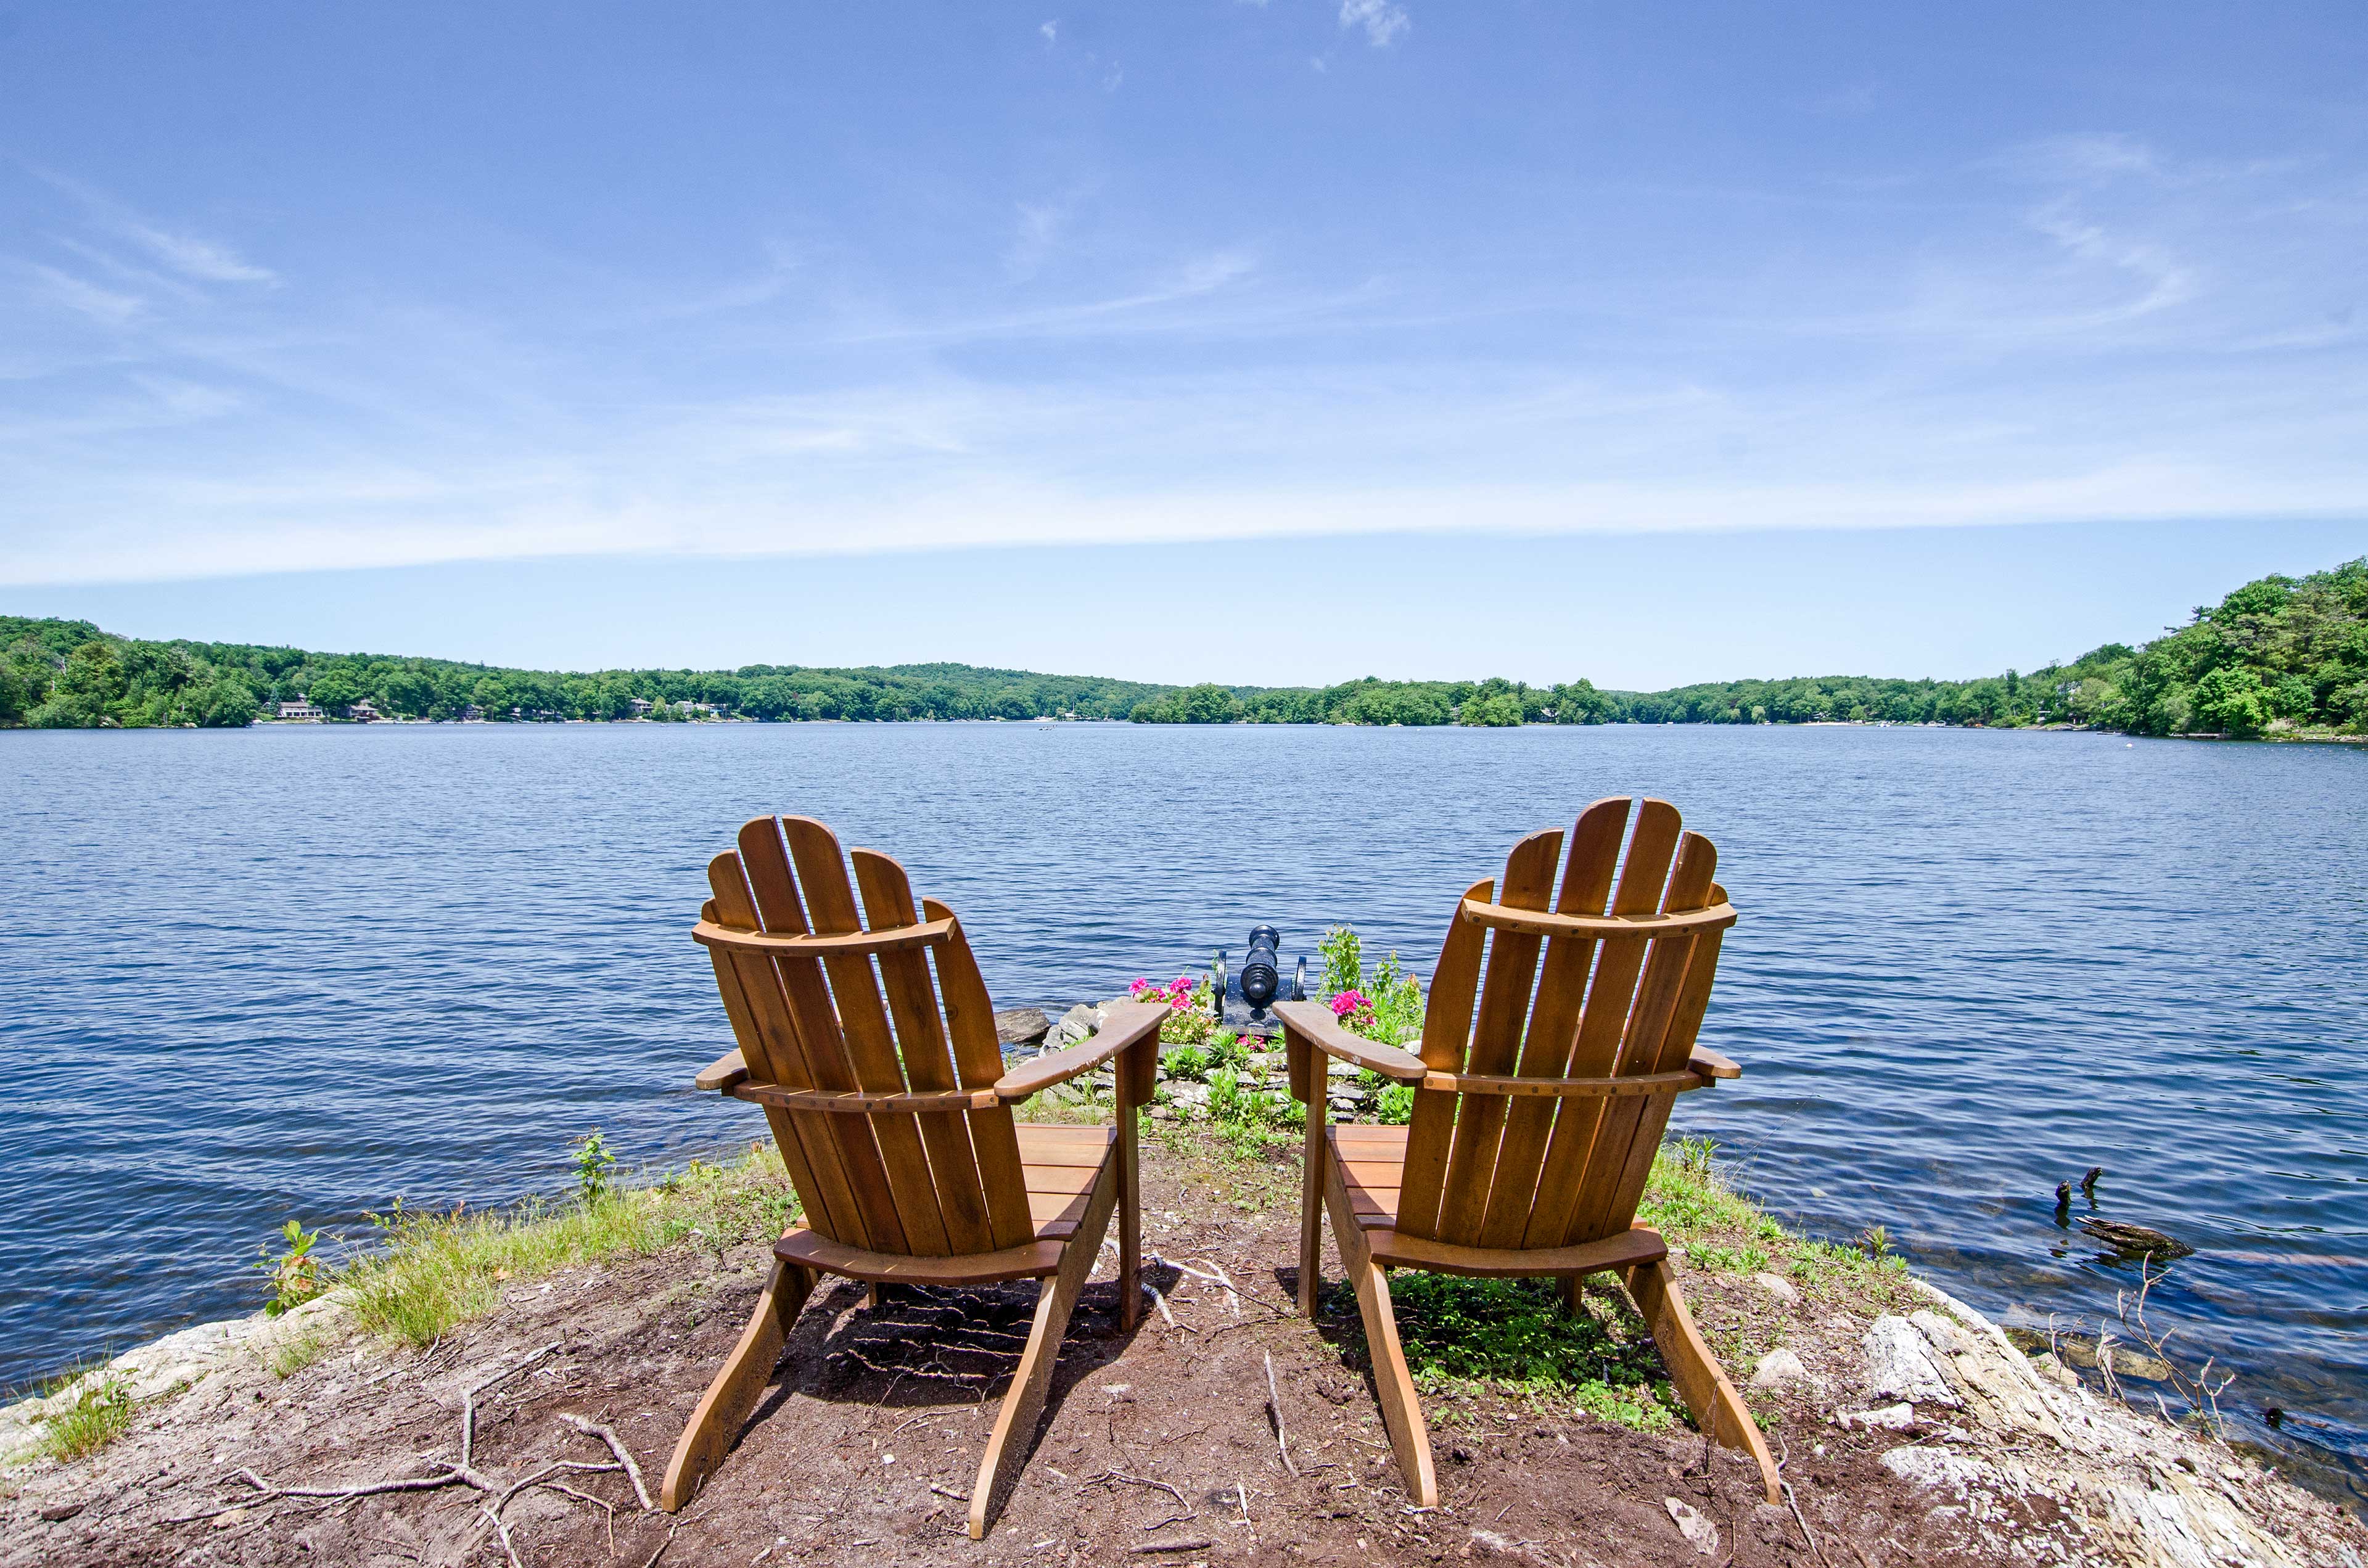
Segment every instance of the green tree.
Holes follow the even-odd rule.
[[[342,717],[351,705],[364,699],[364,692],[360,686],[342,669],[332,668],[316,676],[310,684],[306,694],[311,701],[331,717]]]
[[[2206,674],[2195,687],[2194,711],[2196,720],[2207,727],[2236,736],[2256,736],[2267,724],[2271,715],[2271,695],[2253,670],[2224,665]]]

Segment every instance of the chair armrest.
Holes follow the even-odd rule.
[[[742,1052],[735,1049],[699,1072],[694,1081],[696,1087],[702,1090],[728,1090],[749,1076]]]
[[[1704,1079],[1727,1080],[1738,1078],[1743,1071],[1740,1065],[1719,1052],[1697,1044],[1692,1048],[1688,1068]]]
[[[1156,1004],[1124,1004],[1111,1009],[1111,1017],[1095,1035],[1074,1046],[1029,1060],[1011,1068],[995,1084],[995,1092],[1004,1102],[1017,1101],[1104,1064],[1124,1049],[1137,1045],[1147,1036],[1154,1040],[1169,1009]]]
[[[1401,1082],[1418,1082],[1429,1070],[1421,1059],[1399,1048],[1357,1037],[1342,1027],[1324,1004],[1309,1001],[1279,1004],[1273,1010],[1289,1032],[1299,1036],[1326,1053]]]

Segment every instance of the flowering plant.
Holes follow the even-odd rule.
[[[1215,1025],[1209,1004],[1211,992],[1208,983],[1185,975],[1164,985],[1138,978],[1130,988],[1130,998],[1136,1002],[1166,1006],[1170,1010],[1160,1029],[1161,1041],[1170,1044],[1197,1045],[1207,1042]]]
[[[1353,1030],[1360,1030],[1371,1028],[1375,1018],[1374,1006],[1372,1000],[1356,989],[1344,989],[1335,994],[1329,1000],[1330,1008],[1344,1027]]]
[[[1131,997],[1134,1002],[1163,1004],[1178,1012],[1183,1011],[1192,1004],[1197,985],[1190,976],[1179,976],[1165,987],[1144,978],[1137,979],[1129,989]]]

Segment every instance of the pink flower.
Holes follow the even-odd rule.
[[[1338,993],[1331,999],[1330,1006],[1337,1017],[1345,1019],[1353,1014],[1370,1012],[1372,1005],[1370,1000],[1358,991],[1351,989]]]

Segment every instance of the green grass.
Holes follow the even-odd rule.
[[[98,1451],[121,1435],[129,1426],[134,1410],[128,1382],[120,1377],[108,1375],[92,1379],[65,1410],[44,1420],[37,1451],[64,1462],[78,1460]]]
[[[507,1284],[566,1267],[616,1257],[649,1256],[695,1236],[714,1248],[777,1236],[796,1212],[795,1198],[777,1153],[768,1142],[723,1165],[698,1161],[655,1185],[616,1191],[591,1202],[529,1201],[511,1210],[480,1213],[397,1211],[379,1219],[384,1245],[345,1267],[339,1282],[356,1291],[356,1319],[363,1328],[416,1346],[427,1346],[458,1324],[492,1310]]]
[[[1391,1286],[1401,1338],[1415,1381],[1425,1393],[1465,1399],[1486,1392],[1541,1411],[1572,1408],[1645,1432],[1668,1429],[1680,1408],[1645,1328],[1623,1297],[1602,1284],[1590,1286],[1577,1314],[1565,1310],[1558,1282],[1535,1279],[1485,1279],[1399,1271]],[[1339,1312],[1354,1317],[1354,1301],[1345,1283],[1333,1286]]]
[[[266,1365],[277,1379],[284,1380],[318,1361],[332,1347],[329,1336],[316,1332],[308,1331],[282,1340],[271,1346],[264,1358]]]

